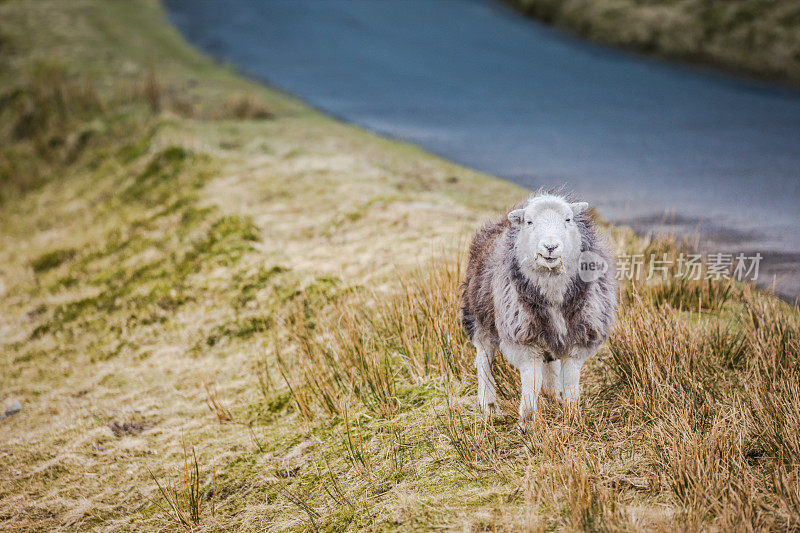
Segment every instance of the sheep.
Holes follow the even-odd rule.
[[[597,233],[594,223],[586,213],[587,202],[570,202],[564,196],[536,192],[522,206],[509,212],[502,219],[485,224],[475,235],[471,243],[465,279],[462,285],[461,317],[463,327],[476,349],[475,365],[478,376],[478,403],[485,413],[497,411],[496,383],[492,375],[491,366],[496,348],[520,373],[521,385],[520,420],[529,420],[535,416],[539,390],[569,405],[576,405],[579,399],[580,374],[584,361],[597,352],[610,333],[614,324],[617,296],[617,285],[612,257],[608,246]]]

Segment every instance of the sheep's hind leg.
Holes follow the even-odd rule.
[[[563,396],[565,404],[570,405],[577,405],[580,397],[580,375],[582,367],[587,359],[597,351],[597,350],[583,347],[573,349],[569,355],[562,360],[561,371],[561,379],[563,386]]]
[[[477,372],[478,392],[477,397],[479,405],[484,413],[495,413],[498,409],[497,404],[496,387],[491,368],[494,355],[494,346],[485,334],[476,331],[473,339],[473,343],[476,348],[476,355],[475,364]]]
[[[525,363],[519,367],[521,382],[521,401],[519,411],[520,418],[523,420],[531,420],[535,418],[537,400],[543,381],[543,361],[541,357],[537,357],[530,361]]]
[[[543,377],[543,393],[560,402],[563,401],[563,396],[562,392],[563,388],[561,384],[561,362],[558,358],[553,360],[544,362]]]

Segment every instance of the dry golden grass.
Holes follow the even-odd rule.
[[[519,380],[503,361],[495,362],[505,415],[488,421],[472,407],[475,383],[472,356],[456,319],[459,272],[456,264],[443,264],[401,281],[402,290],[392,298],[352,295],[311,313],[313,325],[301,319],[288,320],[295,359],[280,358],[281,372],[304,419],[320,424],[326,419],[346,421],[360,412],[370,420],[435,417],[434,432],[416,443],[430,459],[448,460],[468,478],[484,479],[487,472],[511,494],[534,493],[524,507],[531,522],[545,528],[596,529],[667,528],[670,523],[689,529],[790,529],[799,526],[795,490],[788,480],[800,457],[797,360],[800,355],[800,314],[743,286],[741,301],[719,308],[727,313],[681,313],[635,294],[624,302],[615,334],[588,376],[591,395],[585,398],[580,412],[566,412],[556,405],[547,405],[536,425],[520,437],[514,425]],[[371,475],[397,476],[392,454],[369,455],[359,426],[356,458]],[[452,448],[441,456],[435,445],[443,439]],[[414,428],[395,429],[401,443]],[[318,511],[314,518],[317,526],[332,518]],[[425,403],[414,401],[428,391],[434,391]],[[696,293],[694,288],[685,290],[687,299]],[[499,520],[496,525],[519,526]],[[307,506],[316,507],[307,494]]]
[[[219,115],[220,118],[232,118],[241,120],[250,119],[268,119],[273,117],[273,113],[255,96],[251,94],[235,94],[228,97],[224,102]]]
[[[165,23],[159,5],[148,0],[99,4],[84,2],[0,2],[0,46],[12,51],[13,72],[0,71],[0,93],[41,104],[25,137],[12,134],[28,108],[3,101],[0,234],[0,401],[22,400],[23,411],[0,422],[0,527],[4,530],[165,530],[516,529],[549,530],[800,529],[798,484],[798,311],[747,287],[705,283],[624,286],[619,327],[607,347],[587,368],[581,410],[569,411],[545,401],[537,423],[521,435],[516,428],[517,374],[501,360],[495,363],[504,415],[486,419],[476,409],[472,353],[456,319],[464,240],[483,220],[524,195],[523,190],[320,116],[297,102],[226,73],[185,46]],[[672,245],[641,240],[622,228],[608,228],[619,251],[675,253]],[[246,95],[248,110],[216,115],[232,95]],[[39,169],[27,182],[24,165]]]

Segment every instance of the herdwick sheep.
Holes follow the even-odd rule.
[[[475,365],[478,373],[478,402],[485,413],[497,410],[495,382],[491,370],[495,348],[520,372],[522,393],[519,414],[523,420],[534,417],[538,395],[543,385],[545,393],[569,404],[576,404],[579,398],[579,382],[581,367],[590,356],[596,353],[611,331],[615,316],[617,286],[611,253],[585,212],[589,205],[584,202],[570,202],[561,196],[539,193],[532,196],[519,208],[511,211],[503,219],[485,224],[476,234],[471,244],[462,297],[462,324],[476,349]]]

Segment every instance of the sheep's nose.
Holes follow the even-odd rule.
[[[550,244],[543,244],[544,248],[546,249],[549,254],[551,254],[559,247],[559,243],[554,243]]]

